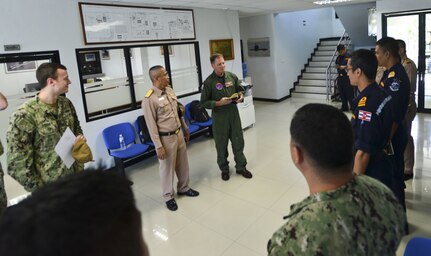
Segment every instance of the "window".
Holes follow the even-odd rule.
[[[155,65],[161,65],[165,67],[171,78],[171,84],[178,97],[182,97],[199,92],[199,87],[202,82],[199,58],[199,48],[197,42],[181,43],[133,46],[77,49],[76,53],[78,62],[84,106],[87,121],[100,119],[140,108],[142,99],[146,93],[152,86],[148,73],[149,68]]]

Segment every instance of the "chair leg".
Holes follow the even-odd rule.
[[[124,177],[126,177],[125,172],[124,164],[122,159],[120,158],[114,157],[116,169],[117,169],[118,174]]]

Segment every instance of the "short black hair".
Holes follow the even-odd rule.
[[[397,39],[396,41],[400,50],[402,48],[406,50],[406,45],[405,41],[401,39]]]
[[[48,78],[57,79],[58,75],[57,71],[58,69],[67,70],[67,69],[64,65],[57,63],[43,63],[37,68],[36,73],[36,77],[41,87],[44,88],[47,84],[47,80]]]
[[[149,70],[149,75],[152,82],[153,82],[157,79],[156,75],[158,75],[159,70],[164,69],[164,67],[160,65],[154,65],[156,66],[152,66]]]
[[[210,56],[210,63],[213,64],[214,64],[215,60],[219,58],[224,58],[224,57],[222,54],[218,53],[214,53],[214,54]]]
[[[362,70],[362,71],[369,80],[375,80],[375,79],[377,72],[378,65],[378,61],[375,55],[371,50],[365,49],[360,49],[353,52],[350,57],[350,66],[352,67],[352,71],[356,70],[358,68]]]
[[[325,174],[336,174],[342,172],[351,171],[353,159],[353,146],[354,140],[352,127],[348,119],[344,113],[332,106],[324,104],[317,104],[313,103],[304,106],[297,110],[291,122],[290,130],[292,141],[298,145],[299,147],[309,159],[313,166],[318,170],[326,171]]]
[[[399,49],[398,43],[397,42],[394,38],[390,37],[384,37],[377,41],[376,45],[378,45],[383,52],[389,52],[391,56],[400,60]]]
[[[341,50],[345,49],[345,46],[342,44],[341,44],[337,46],[337,51],[341,51]]]
[[[147,250],[142,237],[142,229],[140,212],[136,209],[134,195],[127,180],[117,174],[105,171],[85,171],[61,179],[46,185],[18,204],[7,209],[0,220],[0,255],[31,256],[50,256],[59,255],[66,256],[79,255],[83,256],[146,255]]]

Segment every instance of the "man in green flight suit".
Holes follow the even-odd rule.
[[[71,83],[65,66],[55,63],[44,63],[37,68],[36,76],[39,83],[42,87],[41,91],[31,100],[25,103],[17,109],[11,118],[9,129],[7,133],[7,157],[8,173],[15,179],[28,191],[32,192],[38,189],[47,183],[54,181],[61,177],[84,170],[83,169],[83,164],[76,162],[69,168],[65,165],[54,149],[68,126],[76,136],[75,144],[80,140],[86,140],[84,136],[74,107],[71,101],[62,95],[68,92],[68,88]]]
[[[244,141],[240,118],[236,103],[242,102],[244,89],[240,85],[237,76],[231,72],[225,71],[225,63],[223,55],[219,54],[215,54],[210,57],[211,66],[214,70],[212,74],[205,79],[201,95],[201,103],[205,108],[212,109],[213,131],[217,153],[217,162],[221,172],[221,176],[224,181],[229,180],[230,175],[229,171],[228,152],[228,142],[231,141],[234,158],[236,163],[235,168],[237,173],[248,179],[252,178],[251,172],[246,169],[247,160],[243,152],[244,148]]]

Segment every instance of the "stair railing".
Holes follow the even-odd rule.
[[[329,101],[332,94],[332,90],[334,87],[335,83],[335,79],[333,79],[332,69],[332,65],[334,62],[336,58],[338,45],[343,44],[345,45],[346,49],[350,49],[350,44],[351,42],[348,35],[346,31],[344,31],[342,36],[340,38],[335,49],[327,67],[326,72],[326,99]]]

